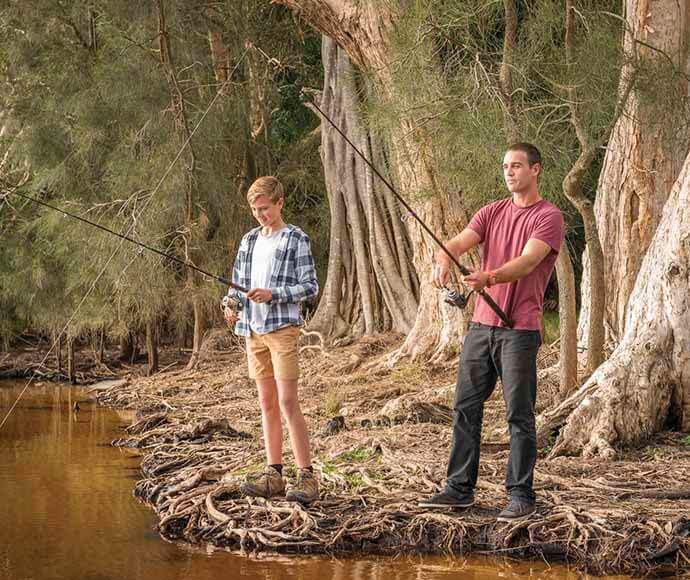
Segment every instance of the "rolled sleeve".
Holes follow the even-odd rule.
[[[304,234],[298,238],[298,242],[294,260],[295,283],[282,285],[271,289],[273,297],[271,301],[275,303],[298,303],[313,298],[317,295],[319,290],[314,261],[308,236]]]

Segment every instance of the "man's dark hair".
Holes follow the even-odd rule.
[[[537,163],[543,168],[542,160],[540,152],[537,147],[529,143],[520,142],[511,145],[506,151],[520,151],[525,153],[527,157],[528,163],[530,167]]]

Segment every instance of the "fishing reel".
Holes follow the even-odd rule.
[[[461,291],[459,291],[445,287],[443,288],[446,292],[446,296],[444,302],[450,305],[458,308],[463,309],[468,305],[469,299],[471,295],[474,291],[473,290],[466,294]]]
[[[243,307],[242,303],[237,297],[231,296],[226,295],[222,300],[221,305],[221,310],[225,311],[225,307],[237,312],[241,311]]]

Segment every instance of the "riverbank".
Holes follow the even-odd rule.
[[[199,369],[185,372],[180,366],[148,378],[136,378],[97,393],[100,403],[136,410],[136,419],[115,445],[141,449],[144,478],[136,484],[136,493],[158,513],[160,533],[168,539],[251,551],[403,553],[471,552],[565,560],[592,573],[679,573],[690,568],[690,439],[686,433],[665,432],[641,449],[624,451],[616,462],[578,458],[548,458],[548,445],[541,449],[535,477],[538,500],[537,514],[516,524],[496,523],[495,516],[505,503],[503,482],[508,450],[500,388],[488,403],[485,415],[485,434],[476,506],[460,512],[427,511],[417,507],[417,500],[438,490],[443,481],[449,443],[455,362],[444,367],[402,364],[387,369],[379,361],[395,344],[395,337],[366,340],[325,353],[318,348],[304,351],[300,396],[312,437],[316,470],[321,481],[321,500],[306,508],[289,502],[242,498],[237,487],[246,473],[264,465],[259,413],[254,384],[248,379],[242,347],[219,336],[209,341]],[[544,409],[555,396],[555,386],[542,380],[539,407]],[[539,355],[544,367],[555,354],[546,350]],[[292,462],[286,441],[286,465]]]

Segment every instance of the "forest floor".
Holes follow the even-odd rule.
[[[126,379],[115,386],[93,389],[100,403],[136,411],[135,420],[113,444],[141,453],[143,478],[136,484],[136,493],[158,513],[160,533],[168,539],[252,551],[267,550],[314,553],[480,553],[566,561],[592,573],[675,574],[690,570],[690,435],[665,431],[638,449],[621,450],[616,461],[563,457],[549,458],[549,445],[540,448],[535,477],[537,512],[520,523],[498,523],[495,517],[507,502],[503,485],[508,450],[502,390],[498,387],[485,409],[482,457],[475,506],[462,510],[424,510],[416,502],[442,488],[450,440],[456,360],[444,366],[399,363],[390,369],[383,362],[400,338],[388,335],[325,351],[311,347],[303,350],[300,398],[311,436],[315,470],[321,483],[320,499],[307,507],[285,501],[242,498],[238,486],[246,473],[261,469],[265,463],[258,403],[254,383],[248,378],[244,350],[227,332],[216,332],[205,344],[199,367],[189,372],[176,354],[163,352],[161,373],[146,378],[133,365],[114,370]],[[543,371],[538,393],[538,412],[548,407],[557,398],[557,388]],[[538,359],[545,369],[558,357],[555,348],[543,347]],[[286,475],[293,478],[292,457],[286,438]]]

